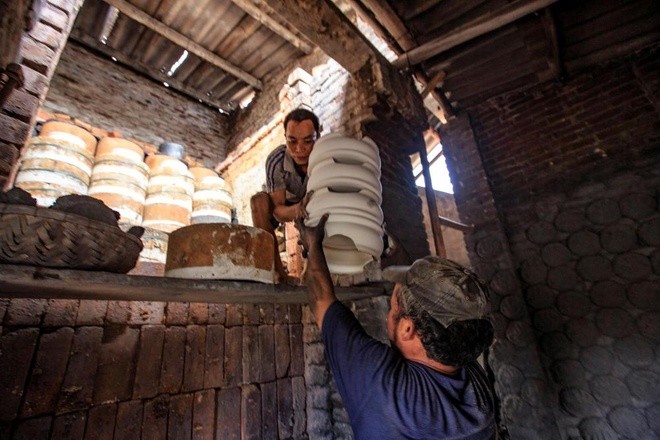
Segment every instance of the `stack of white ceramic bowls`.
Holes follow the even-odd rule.
[[[367,263],[379,259],[383,249],[383,237],[382,188],[380,182],[380,158],[377,145],[370,139],[366,138],[360,140],[333,133],[321,137],[315,144],[309,159],[308,172],[309,176],[307,191],[315,191],[307,207],[309,217],[305,224],[315,227],[323,214],[329,213],[323,246],[330,272],[336,274],[356,274],[362,272]]]

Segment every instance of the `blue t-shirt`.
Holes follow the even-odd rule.
[[[326,312],[323,323],[322,333],[328,361],[344,404],[349,416],[356,439],[375,439],[379,440],[396,439],[494,439],[493,399],[486,373],[476,362],[463,368],[455,375],[446,375],[418,363],[406,360],[399,352],[368,336],[351,311],[339,301],[335,301]]]

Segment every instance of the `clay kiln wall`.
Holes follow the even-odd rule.
[[[548,83],[526,91],[498,97],[472,109],[442,128],[442,139],[461,221],[477,225],[466,237],[470,261],[491,285],[497,340],[489,359],[496,381],[496,387],[512,438],[584,438],[658,435],[658,357],[660,270],[660,210],[659,206],[660,150],[658,99],[659,65],[656,49],[576,75],[562,83]]]

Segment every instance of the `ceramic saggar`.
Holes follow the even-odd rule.
[[[382,201],[382,188],[380,182],[380,159],[377,147],[371,140],[362,141],[337,134],[330,134],[322,137],[317,141],[310,157],[309,179],[307,189],[315,192],[307,206],[309,217],[305,224],[315,226],[324,213],[329,213],[323,247],[330,272],[336,274],[356,274],[362,272],[366,264],[380,257],[383,250],[383,215],[380,205]]]

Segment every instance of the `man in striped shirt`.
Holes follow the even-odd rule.
[[[311,111],[303,108],[298,108],[287,114],[284,120],[285,144],[279,146],[270,153],[266,161],[266,192],[259,192],[251,198],[251,206],[253,225],[269,232],[275,237],[275,228],[281,223],[305,218],[307,214],[304,207],[307,183],[307,172],[308,160],[314,145],[320,133],[320,126],[318,117]],[[275,254],[275,268],[278,273],[280,282],[286,281],[286,275],[276,245]]]

